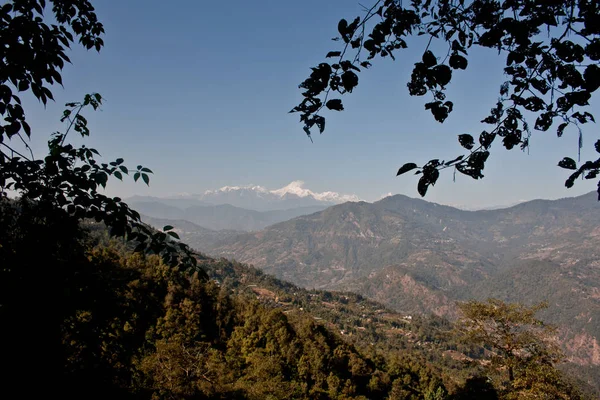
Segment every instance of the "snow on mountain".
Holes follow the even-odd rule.
[[[359,201],[359,198],[355,195],[342,195],[338,193],[329,191],[320,193],[316,193],[304,187],[305,182],[297,180],[292,182],[283,188],[270,191],[269,193],[282,197],[282,198],[288,195],[294,195],[300,197],[300,198],[311,197],[319,201],[325,202],[336,203],[334,204],[350,201]]]
[[[176,196],[180,201],[185,198],[192,199],[205,203],[212,204],[229,204],[234,206],[258,211],[277,210],[283,210],[301,207],[324,206],[328,206],[349,201],[359,201],[360,199],[355,195],[342,194],[330,191],[322,192],[314,192],[305,187],[305,182],[297,180],[279,189],[269,189],[259,185],[235,186],[225,186],[219,189],[208,190],[203,193],[198,195],[182,194]]]
[[[225,186],[219,189],[212,190],[208,190],[203,194],[206,196],[216,195],[219,193],[242,192],[269,193],[269,190],[263,187],[258,185],[255,186],[251,185],[246,186]]]

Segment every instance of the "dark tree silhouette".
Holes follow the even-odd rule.
[[[446,97],[445,90],[452,80],[453,72],[467,70],[469,50],[478,47],[497,49],[506,59],[505,73],[507,80],[500,87],[500,98],[481,122],[488,126],[479,133],[478,140],[470,134],[460,134],[457,141],[469,152],[447,161],[433,159],[420,167],[413,163],[406,163],[398,170],[397,176],[415,170],[419,176],[418,191],[423,197],[439,177],[440,170],[451,168],[474,179],[480,179],[493,142],[500,141],[506,149],[528,148],[532,131],[528,119],[534,120],[533,130],[548,131],[554,124],[558,137],[570,126],[578,130],[580,150],[582,145],[582,125],[595,120],[588,110],[590,98],[600,85],[600,4],[593,0],[411,0],[378,0],[371,8],[365,8],[364,15],[349,22],[343,18],[338,25],[340,47],[325,56],[333,62],[324,62],[313,68],[310,77],[300,84],[304,100],[290,112],[298,112],[308,136],[315,125],[321,134],[325,128],[324,109],[339,111],[345,109],[339,96],[352,92],[359,82],[358,73],[370,67],[372,60],[389,57],[395,60],[396,54],[407,47],[406,37],[424,35],[430,39],[421,59],[415,63],[408,87],[411,96],[430,96],[425,106],[437,121],[444,122],[453,109],[453,102]],[[577,178],[596,179],[600,170],[600,159],[581,162],[565,157],[557,163],[559,167],[574,171],[564,184],[570,189]],[[447,43],[447,51],[436,55],[430,49],[430,44],[435,41]],[[600,154],[600,139],[595,144],[596,151]]]
[[[140,179],[149,185],[151,170],[140,165],[132,170],[123,165],[124,160],[120,158],[110,163],[100,163],[94,158],[100,155],[97,150],[85,147],[75,148],[67,140],[69,133],[74,131],[84,137],[91,133],[82,112],[86,107],[99,108],[103,99],[98,93],[86,95],[82,102],[68,103],[61,119],[67,127],[64,133],[58,132],[51,135],[48,142],[48,156],[37,160],[27,142],[32,133],[18,93],[30,91],[43,104],[54,98],[50,87],[55,83],[62,84],[61,70],[69,59],[65,52],[76,39],[85,48],[100,51],[104,44],[101,37],[104,32],[103,26],[98,20],[90,0],[15,0],[0,6],[0,113],[3,119],[0,123],[0,198],[13,190],[25,199],[47,204],[65,213],[65,217],[80,221],[87,217],[106,224],[114,236],[124,237],[136,245],[136,250],[159,254],[172,265],[182,263],[192,269],[197,262],[185,244],[171,240],[179,238],[171,226],[166,226],[162,232],[155,232],[141,222],[140,215],[117,197],[111,198],[98,192],[99,188],[105,188],[110,176],[122,180],[124,175],[132,174],[135,181]]]

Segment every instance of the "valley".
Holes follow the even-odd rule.
[[[545,301],[551,306],[541,314],[544,319],[559,326],[559,336],[569,359],[584,369],[592,378],[600,369],[600,251],[597,246],[600,241],[600,216],[594,192],[583,196],[552,201],[537,200],[498,210],[465,211],[399,195],[373,203],[351,202],[333,206],[321,211],[275,224],[255,232],[225,232],[207,234],[181,232],[183,240],[211,256],[232,259],[255,266],[266,273],[304,288],[355,292],[385,305],[401,313],[426,315],[432,314],[453,320],[458,316],[456,301],[494,297],[506,301],[532,304]]]

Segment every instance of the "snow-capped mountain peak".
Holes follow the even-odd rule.
[[[207,196],[213,195],[217,193],[226,193],[233,192],[248,191],[260,193],[267,193],[270,191],[263,186],[255,185],[249,185],[245,186],[225,186],[218,189],[205,191],[204,195]]]
[[[273,194],[282,197],[289,194],[295,195],[301,197],[314,196],[314,193],[308,189],[303,188],[305,182],[298,180],[292,182],[286,186],[282,188],[269,191]]]
[[[201,196],[201,200],[215,204],[223,204],[228,203],[239,207],[259,210],[274,209],[282,209],[309,206],[327,206],[348,201],[359,201],[359,198],[355,195],[340,194],[336,192],[329,191],[318,193],[306,188],[304,181],[296,180],[281,188],[271,190],[259,185],[233,186],[225,186],[219,189],[213,190],[208,190]]]

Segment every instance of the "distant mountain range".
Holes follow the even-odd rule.
[[[201,194],[182,194],[165,198],[141,196],[135,196],[126,200],[130,202],[157,202],[179,208],[186,208],[195,206],[218,205],[231,205],[235,207],[258,211],[288,210],[296,208],[319,206],[325,207],[350,201],[360,201],[356,195],[340,194],[332,191],[320,192],[314,192],[304,187],[304,181],[294,181],[284,187],[272,190],[264,187],[255,185],[241,186],[227,186],[214,190],[208,190]]]
[[[583,196],[552,201],[538,200],[523,203],[506,209],[486,211],[465,211],[399,195],[388,197],[372,204],[363,202],[340,204],[316,213],[276,224],[258,232],[233,235],[208,243],[196,242],[196,246],[214,256],[223,256],[251,264],[277,277],[308,288],[351,290],[388,305],[403,313],[429,312],[453,318],[456,314],[455,301],[473,298],[499,297],[503,300],[531,303],[547,300],[550,306],[544,317],[560,326],[560,333],[570,359],[600,372],[600,208],[594,192]]]
[[[134,196],[126,199],[127,203],[139,212],[153,218],[179,220],[185,220],[212,230],[256,231],[276,223],[323,210],[332,205],[349,201],[358,201],[358,197],[351,195],[343,195],[333,192],[327,192],[317,193],[305,188],[303,182],[295,181],[282,188],[271,190],[258,186],[232,187],[228,186],[215,190],[209,190],[200,195],[185,194],[173,197],[163,198],[144,196]]]

